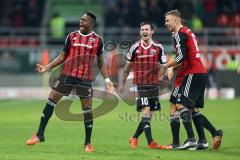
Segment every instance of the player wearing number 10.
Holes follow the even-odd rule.
[[[160,105],[158,97],[158,93],[159,89],[158,86],[159,82],[158,75],[159,61],[161,64],[166,63],[166,57],[162,45],[156,41],[152,40],[152,35],[154,32],[152,23],[146,22],[142,22],[140,25],[140,32],[141,40],[137,41],[134,45],[132,45],[129,51],[126,56],[126,60],[127,60],[126,64],[124,68],[123,74],[120,85],[120,92],[123,93],[124,89],[124,85],[132,67],[133,67],[134,77],[133,82],[136,86],[137,90],[137,111],[142,112],[142,118],[136,131],[134,135],[130,139],[130,144],[132,148],[137,148],[137,141],[142,132],[146,132],[145,133],[148,143],[148,148],[153,149],[158,149],[161,147],[152,138],[150,121],[153,111],[160,110]]]

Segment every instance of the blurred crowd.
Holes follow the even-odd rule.
[[[152,21],[156,25],[160,27],[164,27],[164,14],[168,11],[174,9],[178,9],[182,14],[182,15],[189,23],[194,29],[199,30],[203,27],[209,27],[220,26],[227,27],[236,26],[240,26],[240,0],[104,0],[105,22],[105,27],[120,27],[118,26],[127,27],[138,27],[141,21]]]
[[[240,26],[240,0],[103,0],[104,21],[106,27],[138,27],[141,21],[149,20],[155,23],[159,27],[164,27],[164,14],[168,11],[172,9],[177,9],[181,12],[183,16],[189,23],[193,29],[200,30],[204,27],[216,27],[214,26],[225,27]],[[1,8],[0,13],[0,27],[33,27],[40,26],[41,20],[43,16],[43,7],[46,0],[2,0],[0,3]],[[81,0],[78,0],[80,5],[82,0]]]
[[[33,27],[40,26],[42,14],[43,14],[43,5],[45,1],[46,0],[4,0],[0,1],[1,10],[0,11],[0,27]]]

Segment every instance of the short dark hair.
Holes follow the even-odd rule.
[[[181,18],[181,14],[176,8],[175,10],[171,10],[165,13],[165,16],[170,15],[177,16],[175,17]]]
[[[140,23],[140,27],[144,26],[145,25],[150,25],[151,30],[155,29],[154,28],[153,24],[151,22],[147,22],[145,21]]]
[[[91,11],[86,11],[85,14],[89,16],[91,19],[94,25],[95,25],[96,21],[96,15]]]

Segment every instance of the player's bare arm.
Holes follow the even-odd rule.
[[[165,64],[162,65],[162,68],[165,69],[172,67],[176,67],[179,63],[176,62],[174,58],[173,60],[170,61]]]
[[[108,92],[112,93],[116,90],[115,89],[112,82],[110,80],[107,74],[107,72],[104,64],[104,60],[102,55],[101,55],[97,57],[97,61],[98,67],[100,71],[100,72],[104,79],[106,84],[107,90]]]
[[[175,66],[171,69],[173,69],[173,71],[175,71],[179,70],[183,68],[182,63],[179,63],[179,64]]]
[[[168,68],[164,68],[163,65],[161,65],[158,73],[158,79],[161,80],[163,79],[163,76],[167,76],[169,80],[171,80],[173,76],[173,67]]]
[[[163,76],[166,75],[166,69],[162,67],[162,65],[159,66],[158,76],[159,80],[163,79]]]
[[[124,67],[122,76],[120,86],[119,92],[122,93],[124,92],[124,88],[126,80],[131,70],[132,66],[132,62],[128,62],[127,60],[125,67]]]
[[[166,77],[167,76],[169,80],[172,80],[173,76],[173,72],[179,70],[183,68],[181,67],[183,67],[181,63],[173,67],[168,68],[166,73]]]
[[[61,64],[65,61],[67,57],[65,52],[63,52],[55,58],[52,62],[46,65],[38,64],[36,64],[36,71],[39,73],[43,73],[49,70],[50,69],[51,69],[59,65],[60,64]]]
[[[160,78],[158,79],[162,79],[163,75],[166,75],[170,81],[171,80],[172,80],[173,75],[173,71],[174,71],[178,70],[182,68],[182,64],[180,63],[172,67],[167,67],[163,65],[165,65],[167,64],[161,65],[161,69],[160,69],[158,77]]]
[[[167,76],[169,80],[172,80],[173,76],[173,71],[176,71],[182,69],[182,67],[183,67],[181,63],[173,67],[168,68],[166,73],[166,77]]]

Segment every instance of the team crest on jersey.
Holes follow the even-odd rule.
[[[155,49],[151,49],[150,53],[153,55],[157,54],[156,53],[156,50]]]

